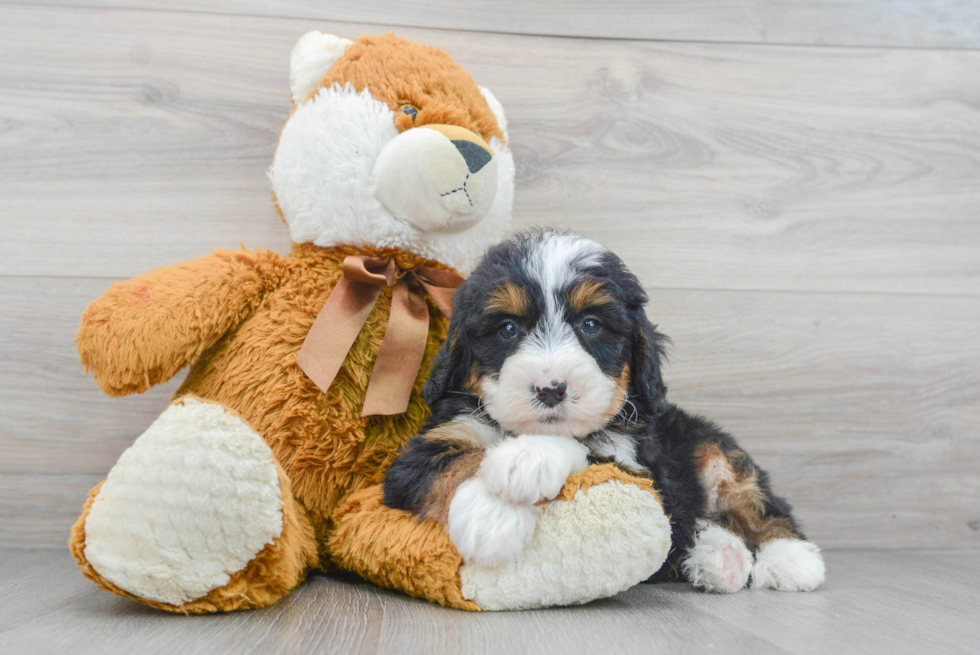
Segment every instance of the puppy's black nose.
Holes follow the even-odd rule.
[[[567,385],[564,381],[555,380],[551,380],[550,386],[540,387],[535,385],[535,390],[538,400],[547,407],[554,407],[565,400]]]
[[[453,144],[463,157],[467,165],[470,174],[474,174],[483,168],[492,158],[491,153],[481,146],[476,143],[465,140],[452,140]]]

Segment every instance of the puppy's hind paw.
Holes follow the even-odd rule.
[[[709,592],[726,593],[733,593],[745,587],[752,571],[753,558],[751,553],[739,537],[718,525],[710,525],[699,532],[695,543],[682,565],[682,569],[687,578],[698,588]]]
[[[460,484],[450,505],[448,517],[448,531],[451,540],[466,563],[492,567],[513,558],[521,552],[534,533],[537,509],[533,506],[510,503],[491,492],[481,478],[472,478]]]
[[[825,578],[825,566],[819,548],[813,543],[798,539],[777,539],[767,543],[758,551],[756,561],[752,573],[752,589],[767,588],[783,591],[812,591],[821,585]]]
[[[492,492],[514,503],[532,505],[544,499],[552,499],[559,493],[570,474],[580,471],[587,467],[588,450],[584,445],[572,438],[547,435],[524,435],[513,438],[509,438],[487,452],[480,468],[479,475]]]

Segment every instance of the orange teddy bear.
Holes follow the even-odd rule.
[[[528,546],[528,557],[494,570],[468,570],[440,524],[382,506],[380,485],[385,470],[429,415],[420,391],[434,356],[446,337],[448,299],[459,278],[509,228],[515,171],[502,106],[444,52],[391,35],[348,40],[311,31],[292,52],[290,82],[294,108],[281,133],[271,171],[273,199],[295,242],[289,258],[270,251],[216,251],[212,256],[156,270],[113,286],[86,310],[76,338],[82,362],[108,395],[140,393],[190,365],[190,372],[169,406],[120,458],[105,480],[94,488],[71,534],[70,547],[84,574],[108,591],[172,612],[197,613],[263,607],[294,590],[310,570],[347,569],[383,585],[461,609],[502,609],[585,601],[630,587],[660,566],[669,545],[669,527],[651,485],[609,466],[593,467],[569,480],[561,496],[542,509],[539,526],[553,526]],[[556,526],[596,525],[605,524],[574,544],[577,549],[630,548],[631,564],[612,564],[600,583],[592,573],[548,568],[539,553],[555,551]],[[560,591],[513,592],[529,575],[559,585]],[[637,548],[637,517],[654,532]],[[610,507],[634,510],[629,518],[609,516]]]

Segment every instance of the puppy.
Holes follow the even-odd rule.
[[[767,475],[730,436],[708,420],[687,413],[667,401],[661,370],[665,339],[648,320],[644,308],[648,298],[636,278],[614,254],[594,242],[574,234],[546,230],[528,232],[491,249],[469,279],[456,292],[448,339],[436,360],[423,394],[434,412],[423,433],[413,438],[387,472],[384,484],[385,504],[442,522],[466,562],[491,567],[518,554],[533,534],[537,502],[556,497],[568,476],[595,461],[611,461],[629,471],[653,479],[672,522],[672,550],[664,566],[651,580],[685,578],[706,591],[734,592],[748,585],[784,590],[813,590],[823,582],[825,568],[818,548],[803,536],[787,502],[772,493]]]

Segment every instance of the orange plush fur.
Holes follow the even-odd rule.
[[[429,412],[419,393],[432,361],[446,336],[447,320],[429,298],[430,328],[423,364],[406,414],[362,418],[360,414],[368,380],[385,331],[392,290],[386,288],[328,392],[322,392],[294,363],[306,334],[341,273],[342,260],[351,253],[394,258],[403,269],[421,265],[446,269],[443,264],[391,249],[337,247],[325,249],[298,243],[288,259],[270,252],[216,252],[213,256],[157,270],[113,286],[86,311],[76,339],[83,362],[107,394],[118,395],[142,391],[173,376],[185,363],[194,362],[176,397],[191,395],[234,409],[270,446],[286,478],[282,487],[286,518],[309,526],[319,547],[312,559],[305,544],[289,546],[290,530],[277,540],[275,548],[300,552],[295,561],[268,566],[276,578],[286,579],[271,594],[264,591],[269,582],[248,586],[248,568],[231,583],[248,587],[243,600],[240,593],[211,592],[207,598],[177,607],[145,600],[154,606],[188,613],[260,606],[277,600],[297,584],[311,565],[327,570],[331,565],[327,544],[333,527],[332,512],[351,493],[381,482],[383,473],[408,438],[418,432]],[[85,511],[72,532],[71,549],[87,574],[108,590],[120,591],[102,578],[83,560]],[[298,542],[305,528],[296,527]]]
[[[182,606],[135,598],[98,574],[85,559],[85,520],[102,484],[93,489],[71,536],[69,546],[85,575],[107,590],[171,612],[196,613],[260,607],[277,601],[303,580],[309,568],[328,570],[333,566],[330,546],[336,508],[352,494],[378,483],[406,440],[418,432],[430,412],[420,395],[432,361],[446,337],[448,322],[428,295],[430,322],[425,354],[406,413],[393,416],[360,417],[366,387],[384,335],[391,302],[391,288],[385,288],[328,392],[321,391],[294,362],[311,326],[341,274],[343,259],[350,254],[394,258],[402,270],[420,266],[448,269],[447,265],[400,250],[362,245],[323,248],[295,243],[288,259],[270,251],[217,251],[211,256],[163,268],[114,284],[84,312],[76,341],[85,371],[92,371],[103,392],[115,396],[138,393],[169,379],[188,364],[191,370],[174,398],[193,396],[219,404],[240,416],[271,448],[279,470],[283,500],[284,532],[226,585]],[[420,109],[416,124],[445,123],[467,128],[487,138],[504,135],[473,79],[443,51],[390,35],[358,38],[339,59],[320,85],[349,82],[394,108],[407,103]],[[396,125],[401,131],[412,125],[407,116],[396,112]]]
[[[469,73],[455,63],[450,56],[439,48],[420,45],[391,33],[380,36],[362,36],[349,46],[344,55],[322,80],[320,86],[350,83],[359,91],[367,88],[374,98],[386,103],[394,111],[404,105],[411,105],[419,110],[414,122],[406,114],[396,113],[396,126],[400,132],[411,127],[429,124],[445,124],[464,127],[483,137],[488,142],[494,135],[504,141],[505,137],[493,114]]]

